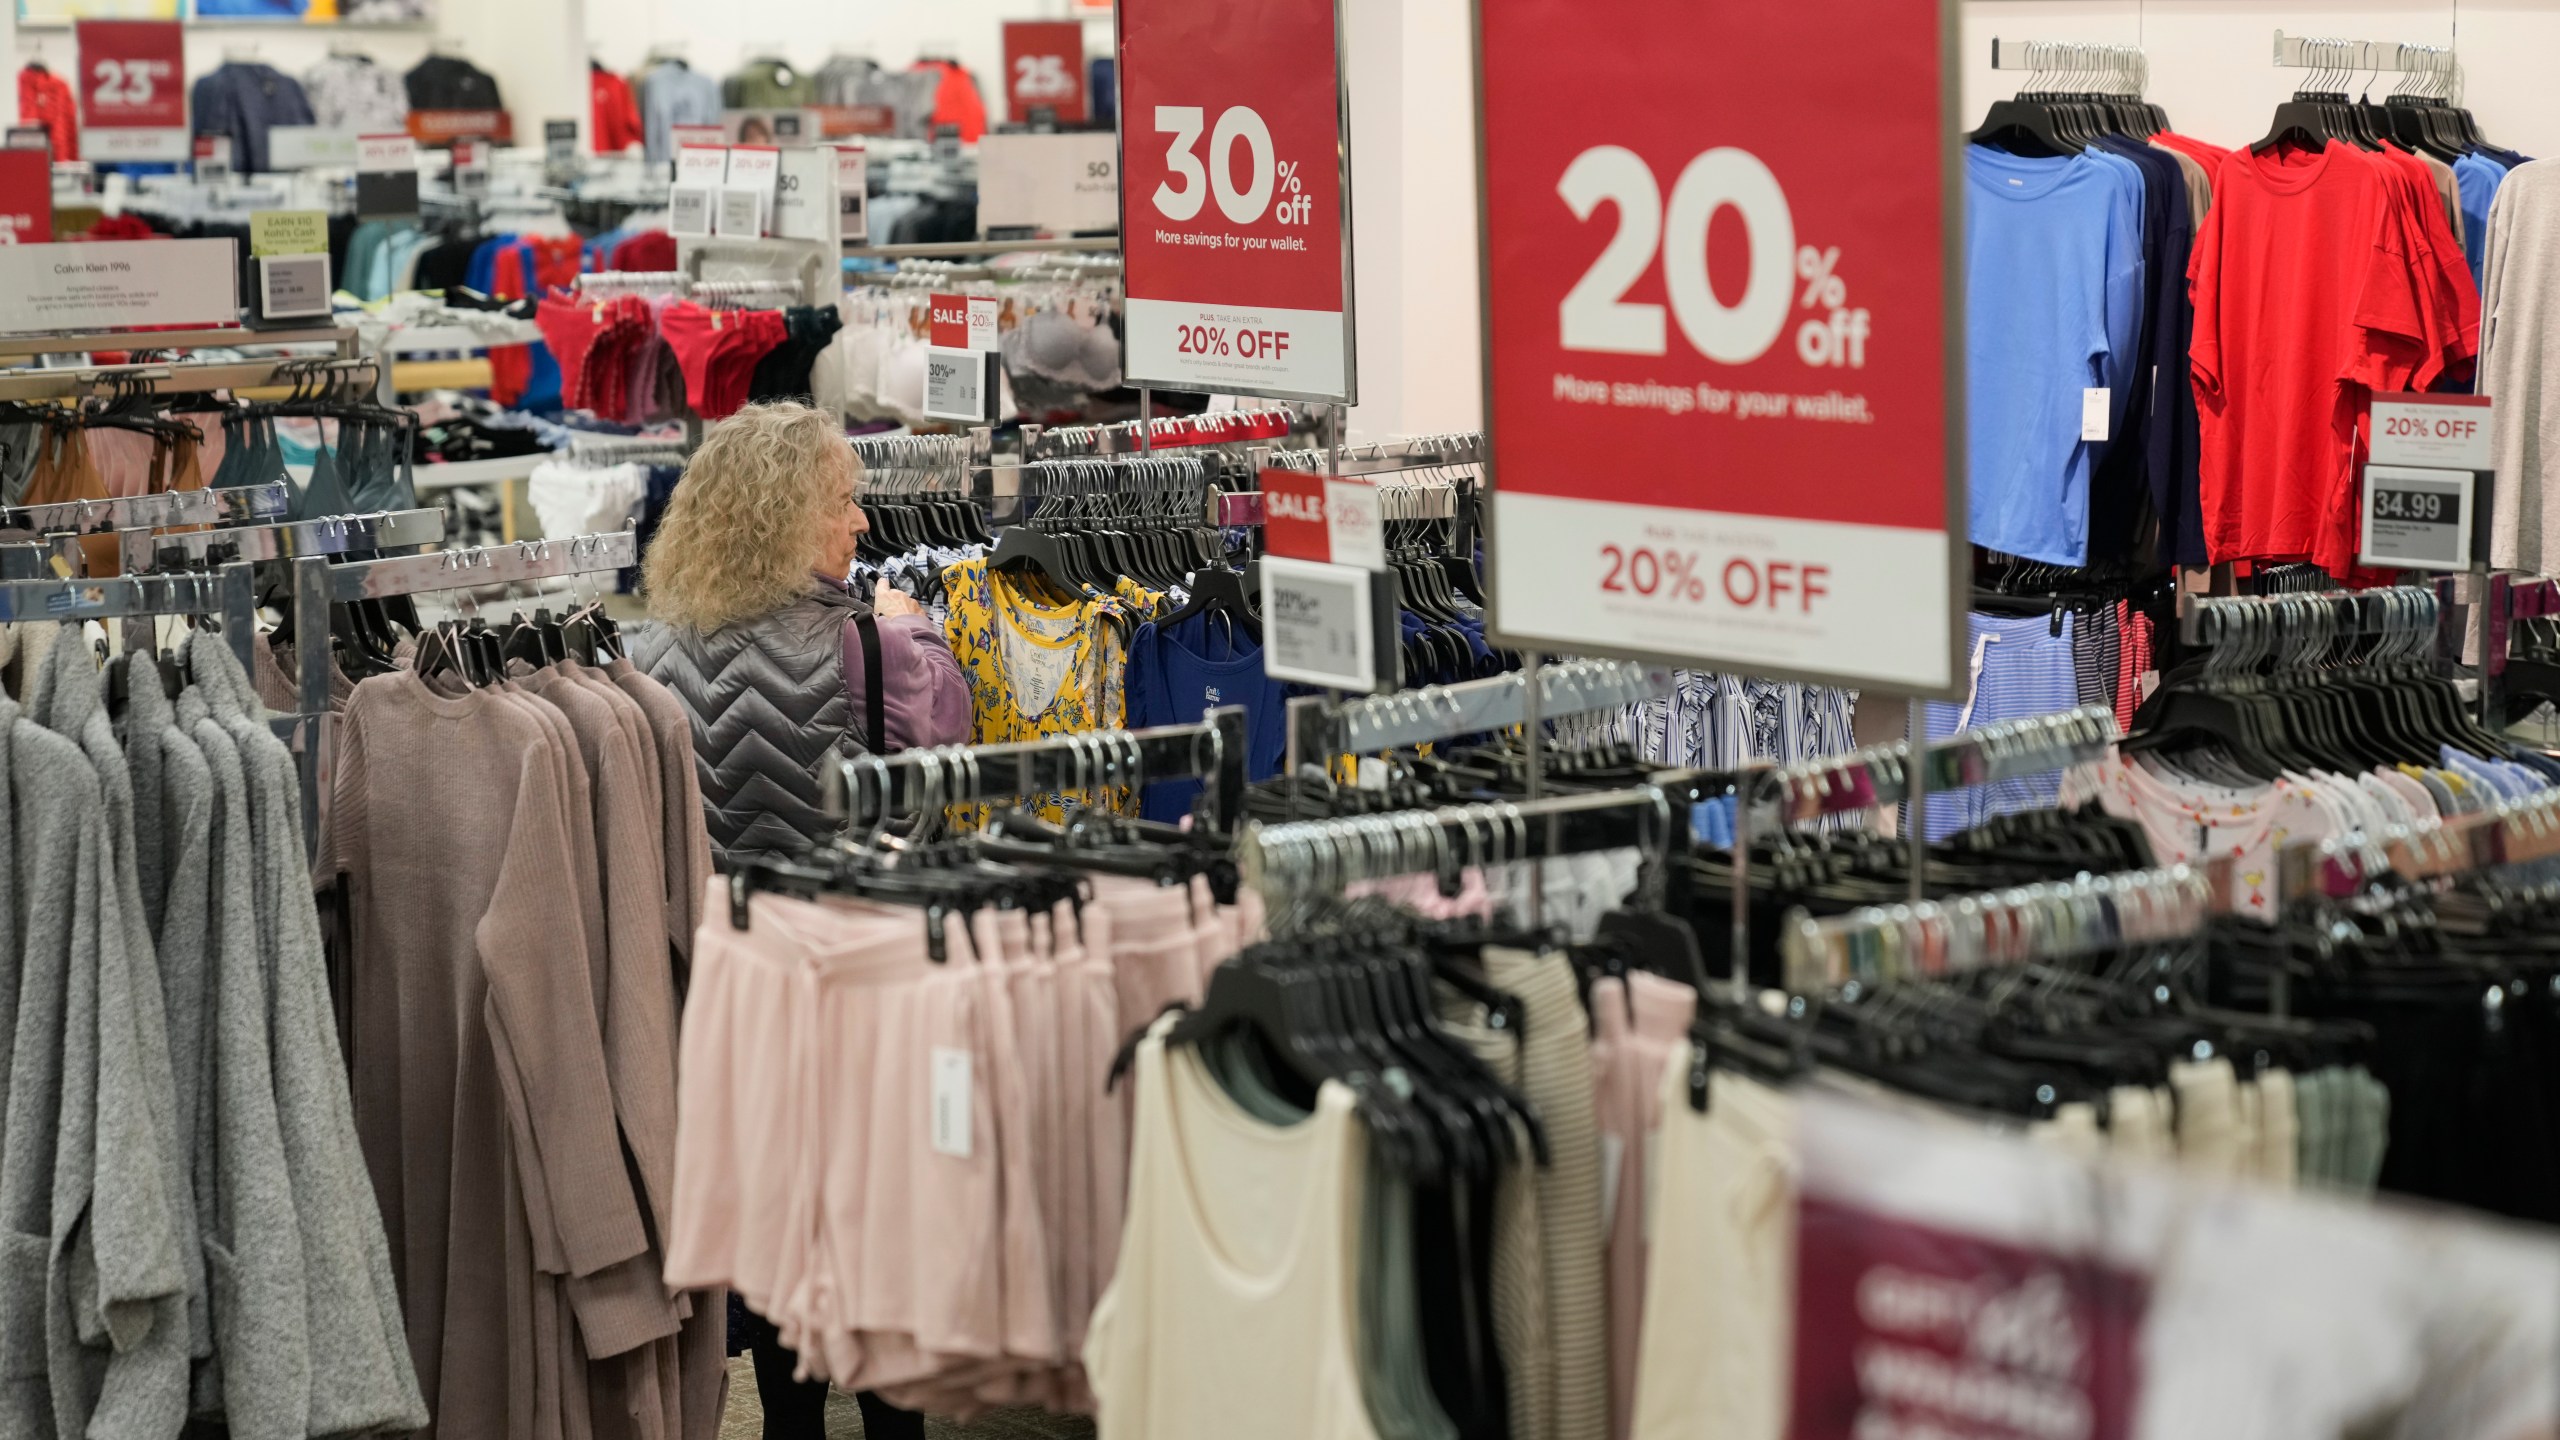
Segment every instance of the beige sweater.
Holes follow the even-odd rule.
[[[359,684],[342,725],[329,869],[349,876],[354,1051],[350,1058],[360,1138],[395,1252],[411,1349],[436,1422],[426,1434],[470,1439],[555,1434],[562,1417],[512,1414],[509,1394],[584,1388],[515,1374],[536,1356],[562,1364],[563,1316],[530,1303],[522,1250],[529,1183],[556,1198],[549,1226],[567,1280],[595,1277],[645,1252],[650,1240],[620,1144],[614,1087],[597,1010],[585,905],[576,901],[575,832],[593,830],[572,807],[564,724],[545,723],[523,699],[488,691],[443,698],[405,670]]]

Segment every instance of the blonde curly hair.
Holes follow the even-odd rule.
[[[807,592],[826,549],[826,533],[842,529],[862,473],[835,417],[802,403],[750,404],[710,430],[679,482],[643,565],[644,592],[652,615],[702,633],[768,614]]]

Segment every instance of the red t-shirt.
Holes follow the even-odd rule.
[[[595,153],[600,156],[615,155],[645,143],[634,93],[623,77],[591,64],[591,132]]]
[[[2284,144],[2263,154],[2237,150],[2216,172],[2216,197],[2190,263],[2189,281],[2196,317],[2190,356],[2201,427],[2201,510],[2210,559],[2309,559],[2338,575],[2352,566],[2352,538],[2342,554],[2333,518],[2341,504],[2352,506],[2360,420],[2370,391],[2404,389],[2458,343],[2458,320],[2432,305],[2422,271],[2434,269],[2431,256],[2413,249],[2410,224],[2386,162],[2335,140],[2319,151]]]

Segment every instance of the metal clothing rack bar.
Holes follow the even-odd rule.
[[[1221,828],[1241,811],[1245,774],[1245,716],[1240,706],[1211,710],[1199,723],[1143,729],[1088,732],[1045,741],[908,750],[889,757],[866,755],[839,760],[829,800],[854,823],[880,823],[897,815],[918,814],[947,805],[1101,788],[1135,787],[1163,779],[1200,778],[1207,783],[1212,828]]]
[[[2414,633],[2433,639],[2442,607],[2438,594],[2427,586],[2403,586],[2357,591],[2340,590],[2254,596],[2201,596],[2181,593],[2178,600],[2179,637],[2184,646],[2199,648],[2300,637],[2336,639]]]
[[[251,673],[256,595],[250,566],[233,563],[212,574],[195,574],[0,581],[0,622],[96,620],[183,615],[215,615],[221,619],[224,634],[241,663],[244,673]]]
[[[1368,754],[1526,724],[1530,719],[1525,672],[1344,702],[1311,696],[1290,701],[1288,707],[1288,774],[1295,775],[1302,760],[1348,754]],[[1672,687],[1669,672],[1631,662],[1592,660],[1551,663],[1539,668],[1539,720],[1614,710],[1667,695]]]
[[[324,573],[326,598],[334,603],[463,589],[492,584],[516,583],[627,568],[638,563],[639,549],[635,532],[622,531],[553,540],[549,539],[440,551],[428,554],[338,563],[316,562]]]
[[[1211,804],[1210,825],[1219,829],[1242,811],[1246,755],[1245,711],[1239,706],[1210,710],[1201,722],[1144,729],[1085,732],[1042,741],[911,749],[887,756],[868,754],[839,758],[827,784],[829,812],[855,825],[874,825],[951,805],[1102,788],[1135,787],[1165,779],[1203,778]]]
[[[2274,32],[2273,59],[2274,67],[2342,72],[2443,73],[2451,70],[2455,56],[2449,48],[2378,41],[2360,41],[2318,37],[2289,36],[2280,30]]]
[[[17,401],[75,397],[103,391],[136,390],[164,393],[222,390],[240,391],[283,382],[291,377],[336,375],[373,377],[377,363],[370,359],[318,359],[285,357],[228,361],[166,362],[42,370],[12,370],[0,374],[0,399]]]
[[[905,244],[847,245],[841,250],[845,257],[889,260],[954,258],[1023,253],[1116,252],[1122,248],[1118,235],[1005,241],[922,242]]]
[[[1667,851],[1685,831],[1684,808],[1657,786],[1643,786],[1557,797],[1248,826],[1239,846],[1242,879],[1262,892],[1275,918],[1292,909],[1291,901],[1339,893],[1349,883],[1424,873],[1454,878],[1467,869],[1636,847],[1656,855]]]
[[[444,537],[445,513],[437,508],[259,523],[216,530],[158,534],[146,526],[122,531],[131,555],[137,547],[161,564],[210,560],[281,560],[373,550],[393,550],[439,543]]]
[[[1993,70],[2038,72],[2073,78],[2074,84],[2064,88],[2083,92],[2100,90],[2102,81],[2116,82],[2110,93],[2141,94],[2147,81],[2148,61],[2141,46],[2103,43],[2005,40],[1995,37],[1991,43]]]
[[[356,357],[357,331],[351,327],[318,327],[294,330],[259,330],[240,328],[155,332],[99,332],[71,335],[0,336],[0,359],[100,351],[145,352],[188,349],[327,344],[337,347],[341,359]]]
[[[1781,945],[1787,990],[1806,997],[1899,981],[2105,953],[2129,946],[2193,938],[2220,909],[2210,878],[2195,866],[2177,866],[2041,884],[1941,901],[1861,909],[1816,919],[1799,910],[1792,915]]]
[[[20,530],[41,534],[86,534],[140,527],[155,528],[203,524],[227,525],[263,522],[284,515],[290,494],[284,481],[258,485],[168,492],[101,501],[75,500],[41,505],[0,507],[0,530]]]
[[[1195,416],[1169,416],[1158,419],[1048,428],[1023,426],[1021,451],[1025,459],[1065,459],[1198,446],[1214,446],[1286,439],[1301,432],[1300,414],[1292,409],[1276,408],[1263,410],[1210,412]]]

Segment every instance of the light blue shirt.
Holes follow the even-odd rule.
[[[663,61],[646,72],[639,87],[639,103],[643,112],[645,156],[649,162],[663,164],[674,160],[673,127],[680,125],[720,124],[722,117],[721,87],[713,77],[672,61]]]
[[[2087,563],[2090,476],[2105,445],[2081,440],[2084,393],[2098,386],[2111,391],[2109,435],[2120,433],[2139,348],[2143,287],[2143,178],[2133,162],[2093,150],[2071,157],[2035,158],[1967,146],[1968,414],[1971,540],[2007,554],[2068,566]]]

